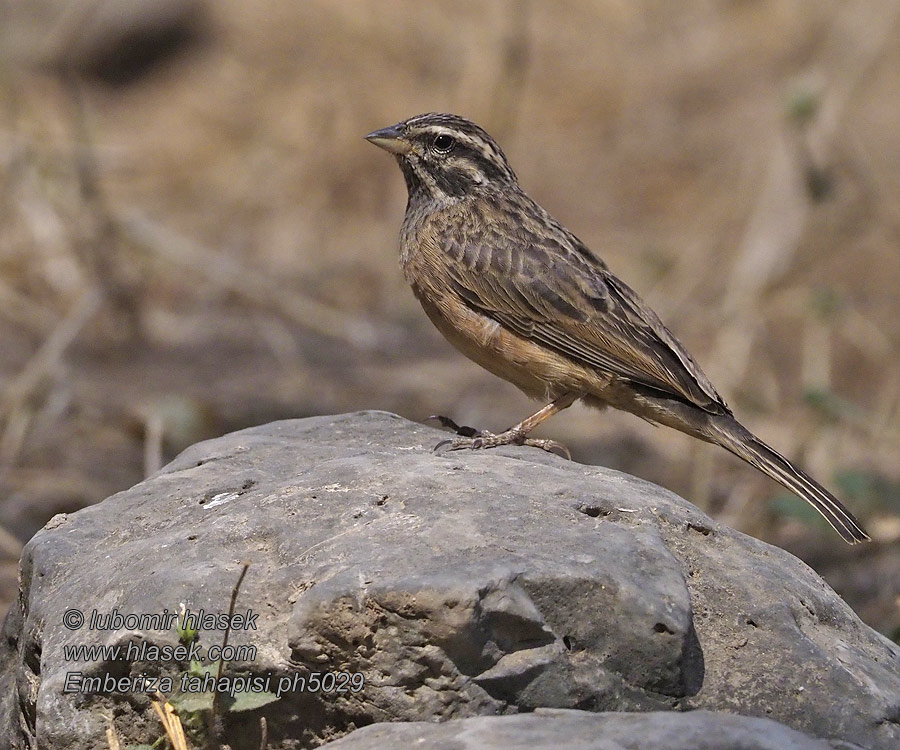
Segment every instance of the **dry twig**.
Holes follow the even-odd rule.
[[[152,701],[152,705],[158,716],[171,743],[174,750],[189,750],[188,744],[180,718],[174,708],[165,698],[162,694],[157,693],[156,699]]]
[[[385,327],[377,328],[370,322],[343,312],[291,290],[285,289],[269,276],[255,271],[221,253],[217,253],[134,211],[119,213],[115,218],[116,226],[131,241],[151,251],[165,261],[201,274],[224,290],[233,293],[254,304],[276,309],[282,314],[303,327],[342,341],[355,347],[367,350],[377,349],[397,336]]]

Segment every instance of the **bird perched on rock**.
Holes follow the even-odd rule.
[[[501,148],[483,129],[456,114],[422,114],[369,134],[366,139],[396,156],[407,185],[408,202],[400,237],[400,259],[404,274],[431,321],[452,344],[477,363],[548,405],[503,433],[464,431],[450,442],[450,449],[485,448],[508,444],[531,445],[549,450],[565,448],[554,441],[528,438],[531,429],[579,399],[594,407],[612,406],[725,448],[813,505],[846,541],[853,544],[869,538],[855,517],[825,488],[743,427],[690,354],[635,292],[609,271],[605,263],[523,191]]]

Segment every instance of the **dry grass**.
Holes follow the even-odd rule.
[[[74,509],[128,485],[190,441],[274,417],[383,407],[417,419],[439,410],[464,423],[503,428],[532,408],[519,394],[449,350],[418,309],[396,269],[396,236],[406,196],[394,163],[362,140],[364,133],[420,111],[453,110],[479,121],[501,141],[526,188],[646,297],[694,353],[745,424],[831,485],[858,492],[848,499],[883,542],[897,541],[900,450],[900,194],[899,3],[703,0],[682,3],[638,2],[349,3],[233,0],[216,4],[209,43],[125,89],[76,84],[7,60],[0,71],[0,326],[4,355],[0,367],[0,478],[6,555],[56,511]],[[614,465],[670,487],[740,528],[784,543],[817,562],[872,623],[886,631],[900,626],[896,585],[872,574],[841,579],[841,570],[900,570],[887,544],[849,553],[802,521],[763,510],[778,488],[722,453],[622,415],[575,409],[551,422],[543,431],[569,444],[578,460]],[[823,543],[838,557],[814,558]]]

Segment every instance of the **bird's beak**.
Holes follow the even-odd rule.
[[[366,140],[381,148],[389,152],[400,155],[408,154],[411,150],[411,146],[397,126],[395,125],[375,131],[365,136]]]

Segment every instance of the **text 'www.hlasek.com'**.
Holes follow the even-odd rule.
[[[63,614],[63,624],[70,631],[86,630],[95,633],[133,631],[133,638],[120,643],[74,642],[63,645],[63,657],[68,663],[84,665],[82,669],[74,669],[66,674],[62,692],[88,694],[138,693],[226,693],[232,696],[247,692],[272,693],[276,698],[291,692],[330,693],[359,693],[364,688],[364,678],[361,672],[337,671],[270,672],[254,673],[246,667],[256,661],[258,647],[241,636],[238,643],[215,642],[203,643],[203,637],[213,633],[252,634],[257,630],[258,613],[249,608],[246,612],[227,613],[185,609],[178,612],[143,613],[101,612],[95,609],[86,613],[72,607]],[[171,632],[178,642],[158,644],[150,642],[143,634],[149,631]],[[111,665],[139,665],[151,665],[136,674],[132,668],[125,670]],[[237,673],[226,673],[224,666],[230,663],[242,665]]]

